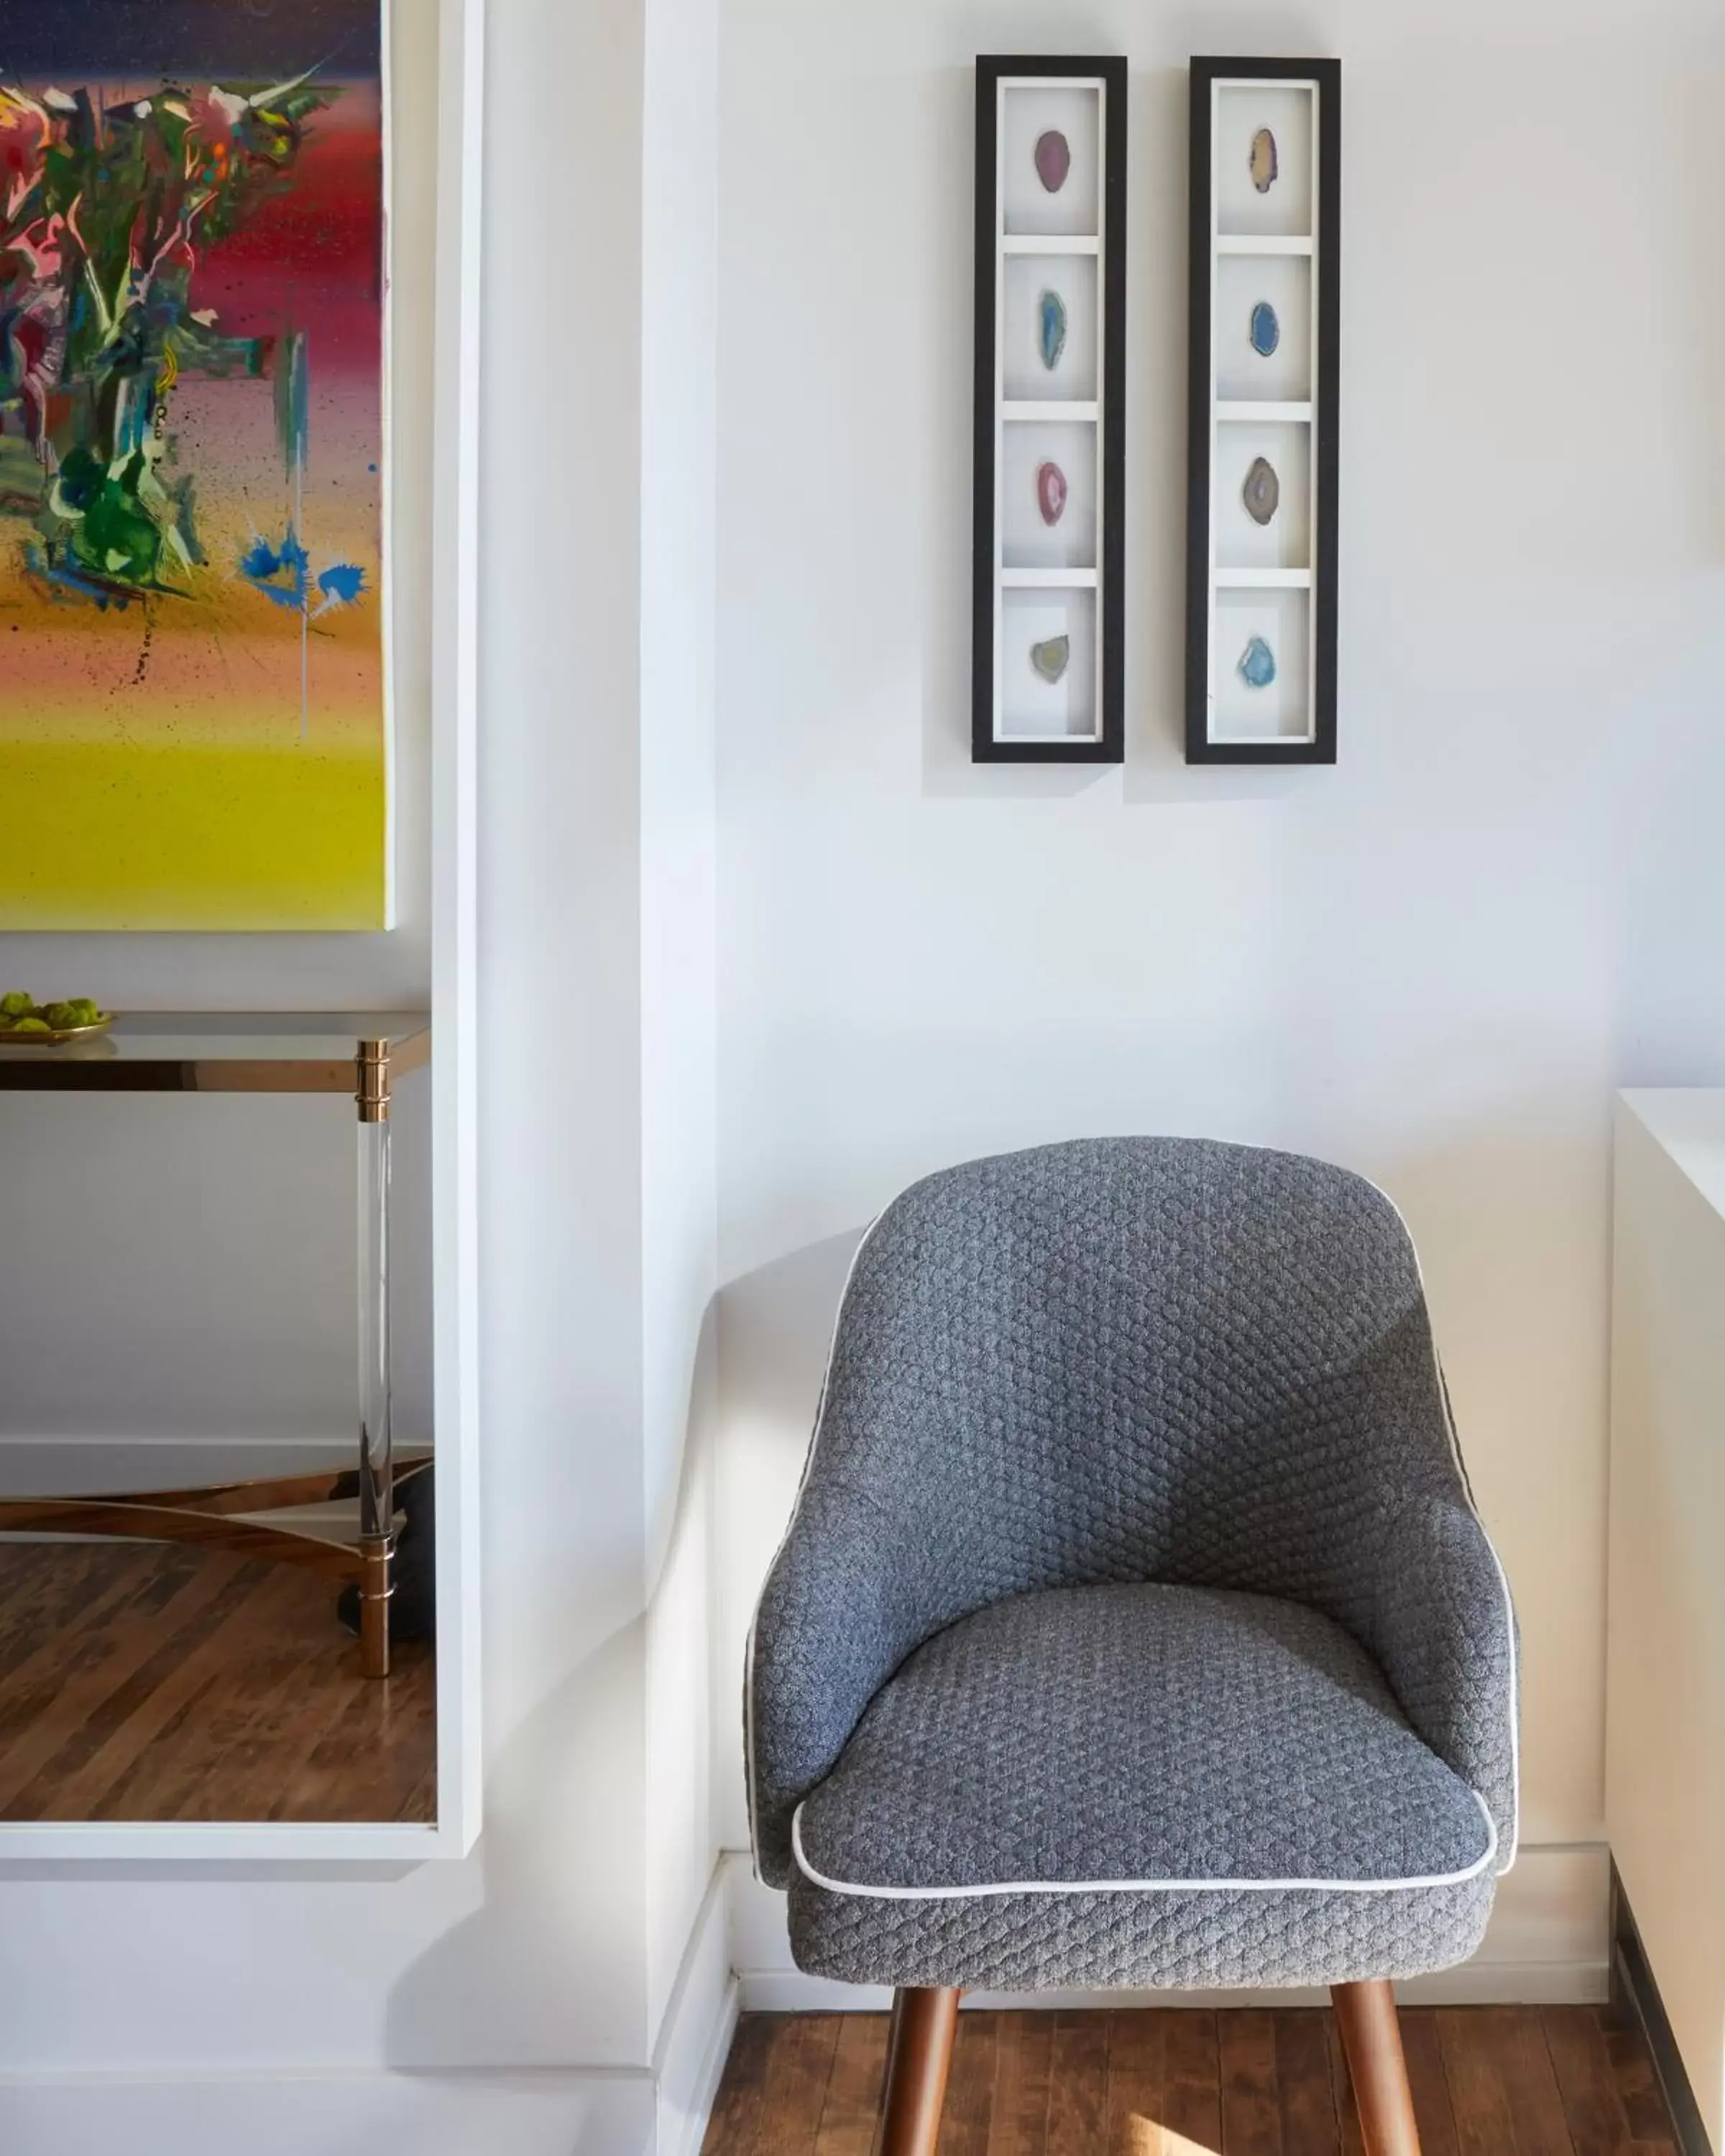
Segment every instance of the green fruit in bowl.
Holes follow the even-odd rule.
[[[93,1024],[99,1022],[102,1015],[100,1007],[96,1003],[87,998],[72,998],[69,1007],[76,1014],[74,1024],[80,1025]]]
[[[41,1014],[51,1030],[65,1030],[74,1029],[85,1022],[80,1016],[78,1006],[69,1002],[58,1002],[45,1007]]]
[[[11,1022],[29,1016],[34,1009],[32,997],[22,992],[11,992],[0,996],[0,1019]]]
[[[10,1029],[18,1034],[40,1035],[50,1034],[54,1029],[44,1019],[33,1015],[18,1019]]]

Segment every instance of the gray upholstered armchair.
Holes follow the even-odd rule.
[[[1361,1178],[1311,1159],[1198,1141],[1113,1139],[1063,1145],[972,1163],[930,1178],[894,1201],[865,1237],[845,1292],[814,1441],[793,1521],[766,1582],[750,1644],[747,1707],[751,1819],[760,1873],[788,1891],[793,1951],[803,1970],[898,1990],[880,2147],[890,2156],[932,2156],[960,1988],[1331,1985],[1373,2156],[1417,2149],[1389,1980],[1453,1965],[1476,1947],[1517,1835],[1516,1638],[1506,1581],[1473,1507],[1453,1436],[1413,1247],[1394,1207]]]

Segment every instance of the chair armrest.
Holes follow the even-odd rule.
[[[798,1804],[831,1769],[871,1698],[909,1653],[946,1620],[942,1603],[950,1604],[952,1580],[940,1594],[936,1553],[913,1539],[913,1522],[890,1516],[855,1485],[830,1476],[806,1483],[788,1533],[769,1571],[750,1635],[745,1681],[745,1738],[751,1824],[757,1871],[769,1885],[785,1886],[792,1871],[790,1824]]]
[[[1496,1823],[1498,1843],[1496,1868],[1500,1876],[1513,1861],[1518,1830],[1517,1634],[1507,1578],[1458,1473],[1450,1487],[1423,1490],[1399,1509],[1372,1564],[1363,1630],[1410,1722],[1426,1743],[1484,1799]]]

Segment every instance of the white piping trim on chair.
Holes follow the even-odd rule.
[[[863,1251],[895,1199],[870,1221],[853,1252],[834,1314],[814,1427],[791,1514],[763,1578],[746,1639],[744,1696],[746,1768],[751,1858],[755,1879],[762,1885],[758,1849],[754,1718],[754,1649],[760,1611],[768,1583],[796,1525],[823,1430],[829,1393],[831,1371],[846,1300]]]
[[[1504,1604],[1508,1659],[1509,1727],[1512,1781],[1509,1852],[1497,1876],[1506,1877],[1513,1868],[1519,1852],[1520,1779],[1518,1698],[1518,1659],[1514,1608],[1505,1568],[1478,1507],[1461,1451],[1448,1389],[1438,1350],[1418,1244],[1394,1199],[1369,1178],[1360,1176],[1390,1207],[1400,1225],[1414,1259],[1430,1342],[1434,1375],[1440,1399],[1452,1459],[1467,1507],[1479,1528],[1495,1569]]]
[[[913,1887],[838,1881],[821,1873],[809,1863],[803,1846],[800,1827],[803,1804],[798,1804],[792,1820],[792,1849],[798,1868],[813,1885],[839,1896],[889,1900],[953,1900],[1034,1894],[1281,1892],[1363,1893],[1424,1890],[1464,1884],[1488,1871],[1497,1855],[1498,1839],[1496,1821],[1483,1795],[1471,1789],[1487,1826],[1487,1846],[1480,1858],[1466,1868],[1448,1873],[1368,1880],[1309,1878],[1266,1879],[1255,1877],[1016,1881],[959,1886]]]
[[[1504,1567],[1475,1499],[1463,1457],[1430,1315],[1430,1304],[1418,1246],[1399,1204],[1385,1188],[1356,1169],[1344,1169],[1380,1196],[1395,1215],[1413,1257],[1430,1340],[1433,1366],[1452,1459],[1467,1507],[1479,1527],[1492,1562],[1504,1602],[1509,1663],[1509,1729],[1512,1774],[1512,1814],[1508,1855],[1498,1876],[1506,1876],[1513,1868],[1519,1851],[1520,1791],[1517,1652],[1513,1604]],[[834,1315],[814,1426],[791,1515],[765,1575],[747,1636],[744,1693],[746,1764],[752,1862],[757,1881],[761,1877],[756,1833],[757,1784],[753,1716],[753,1666],[755,1636],[767,1584],[796,1524],[824,1423],[832,1365],[846,1299],[862,1252],[896,1199],[871,1219],[853,1253]],[[1486,1861],[1496,1856],[1498,1838],[1497,1825],[1481,1797],[1492,1827],[1492,1845]],[[1238,1141],[1243,1150],[1282,1152],[1286,1149]]]
[[[1512,1778],[1512,1813],[1508,1854],[1497,1876],[1505,1877],[1513,1868],[1519,1852],[1520,1784],[1518,1694],[1518,1652],[1513,1604],[1505,1569],[1475,1500],[1461,1451],[1447,1387],[1434,1342],[1434,1359],[1453,1455],[1469,1507],[1481,1533],[1496,1571],[1505,1607],[1510,1702],[1509,1723]]]

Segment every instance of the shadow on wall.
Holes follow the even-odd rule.
[[[741,1722],[746,1639],[762,1581],[790,1517],[813,1432],[834,1322],[852,1259],[866,1229],[860,1227],[805,1246],[727,1283],[719,1297],[721,1402],[716,1510],[716,1553],[715,1671],[717,1690],[714,1808],[720,1845],[733,1851],[748,1846],[747,1806],[742,1779]]]
[[[710,1304],[695,1354],[672,1517],[655,1522],[646,1609],[599,1640],[487,1755],[485,1832],[470,1863],[479,1876],[480,1905],[439,1938],[393,1987],[387,2008],[383,2051],[393,2072],[418,2076],[483,2073],[488,2090],[509,2092],[518,2072],[523,2120],[542,2114],[568,2156],[624,2156],[651,2147],[655,2091],[645,2060],[657,2009],[653,1984],[672,1975],[712,1872],[709,1624],[715,1430],[711,1404],[718,1311]],[[495,1640],[516,1630],[497,1605],[533,1597],[533,1582],[493,1572],[485,1578],[487,1630]],[[670,1969],[651,1967],[655,1943]]]
[[[442,1936],[393,1986],[388,2005],[384,2051],[392,2069],[567,2066],[593,2030],[582,2004],[595,1989],[619,1985],[639,1955],[643,1876],[639,1850],[615,1848],[619,1792],[632,1786],[639,1833],[639,1786],[618,1768],[641,1743],[641,1681],[645,1616],[620,1629],[588,1655],[506,1740],[487,1764],[485,1830],[475,1859],[483,1878],[481,1906]]]
[[[1512,1584],[1520,1631],[1523,1843],[1601,1840],[1609,1291],[1609,1096],[1582,1101],[1529,1091],[1505,1104],[1500,1120],[1471,1128],[1450,1146],[1407,1152],[1376,1175],[1403,1211],[1419,1251],[1460,1444],[1474,1495]]]

